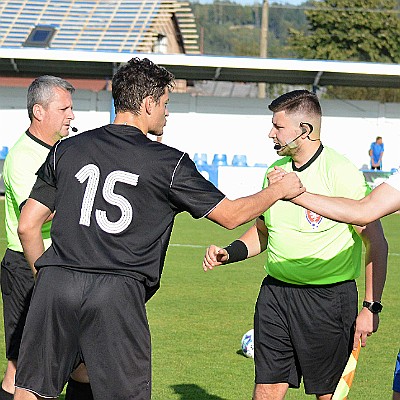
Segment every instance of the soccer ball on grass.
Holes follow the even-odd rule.
[[[244,355],[249,358],[254,358],[254,329],[251,329],[243,335],[241,342],[241,348]]]

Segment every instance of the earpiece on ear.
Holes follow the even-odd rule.
[[[308,133],[306,132],[308,131],[304,128],[302,128],[302,134]]]
[[[309,123],[300,122],[300,126],[302,129],[302,134],[305,134],[307,132],[306,129],[305,127],[304,129],[304,125],[307,125],[309,128],[309,133],[310,135],[313,131],[314,130],[313,125],[312,125]]]

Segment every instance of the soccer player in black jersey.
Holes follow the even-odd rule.
[[[116,116],[114,123],[77,135],[54,146],[38,173],[38,178],[30,196],[21,213],[19,233],[26,257],[38,275],[22,341],[16,379],[16,399],[57,398],[78,360],[83,359],[86,364],[95,400],[148,400],[151,396],[150,334],[144,304],[158,289],[168,244],[175,216],[185,210],[195,218],[205,217],[229,229],[250,221],[281,198],[290,199],[305,191],[295,173],[286,175],[281,181],[254,195],[231,201],[199,173],[187,154],[148,138],[147,134],[162,135],[168,114],[167,105],[174,78],[170,72],[146,59],[134,58],[119,68],[113,78],[112,87]],[[45,253],[39,235],[40,227],[52,211],[56,211],[52,226],[52,245]]]
[[[30,121],[29,127],[19,138],[9,152],[4,165],[3,174],[5,186],[6,226],[7,248],[1,263],[1,290],[2,294],[7,366],[0,388],[0,400],[13,400],[15,375],[19,352],[20,343],[34,283],[34,277],[30,267],[24,256],[23,250],[17,232],[20,209],[27,199],[36,179],[36,173],[38,169],[45,160],[52,146],[61,139],[68,136],[71,123],[74,118],[72,96],[75,89],[70,83],[63,79],[55,76],[43,75],[33,80],[27,91],[27,111]],[[65,400],[92,400],[86,371],[82,363],[73,373],[67,387]],[[42,227],[42,237],[45,247],[50,246],[50,236],[51,220]]]

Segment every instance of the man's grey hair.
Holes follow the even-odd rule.
[[[45,108],[47,108],[48,104],[52,101],[54,94],[54,88],[60,88],[66,90],[72,94],[76,89],[67,81],[59,77],[47,75],[43,75],[35,79],[31,84],[28,89],[27,96],[27,107],[29,119],[32,121],[33,119],[33,107],[35,104],[39,104]]]

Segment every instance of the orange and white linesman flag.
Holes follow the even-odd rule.
[[[332,400],[346,400],[354,377],[360,350],[361,346],[361,341],[360,339],[357,349],[353,350],[346,365],[339,382],[337,386],[333,395]]]

